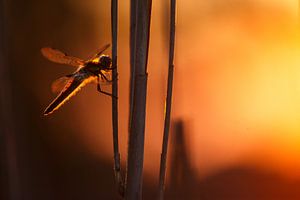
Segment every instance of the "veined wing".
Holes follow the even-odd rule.
[[[107,44],[105,45],[99,49],[98,48],[98,53],[97,53],[88,59],[88,61],[91,61],[95,59],[100,57],[100,56],[106,49],[110,47],[110,44]]]
[[[61,106],[73,96],[83,87],[87,84],[96,80],[97,79],[96,76],[85,74],[76,73],[70,78],[69,79],[67,83],[64,87],[63,89],[57,97],[53,100],[49,106],[45,109],[44,114],[45,115],[51,114],[52,112],[56,110]]]
[[[68,55],[56,49],[54,49],[50,47],[45,47],[41,49],[41,54],[49,60],[56,63],[65,64],[77,67],[84,65],[84,61],[78,58],[71,56]]]
[[[58,93],[62,91],[67,84],[67,83],[73,79],[73,77],[69,77],[65,76],[57,79],[51,84],[51,91],[54,93]],[[99,81],[100,85],[111,85],[112,83],[112,81],[106,81],[101,75]],[[102,73],[109,79],[107,80],[112,80],[112,73],[110,72],[102,71]],[[95,77],[95,79],[90,82],[97,83],[97,79]]]
[[[59,78],[54,81],[53,82],[51,85],[51,91],[54,93],[58,93],[62,91],[69,81],[70,81],[74,78],[67,77],[65,76],[60,78]]]

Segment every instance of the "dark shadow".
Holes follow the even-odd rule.
[[[4,91],[1,84],[0,131],[0,199],[11,200],[52,200],[113,199],[117,199],[113,173],[113,164],[106,160],[102,160],[86,150],[79,138],[72,118],[68,118],[64,114],[55,119],[61,122],[58,126],[54,121],[41,115],[46,105],[41,105],[40,93],[49,94],[50,102],[50,82],[45,80],[58,75],[54,73],[64,74],[68,67],[54,68],[47,68],[47,63],[40,54],[40,48],[47,45],[59,44],[67,47],[72,41],[74,46],[78,45],[78,41],[84,42],[85,38],[90,38],[95,35],[95,24],[91,23],[91,15],[86,13],[77,13],[64,1],[49,0],[41,1],[30,1],[1,0],[0,9],[0,29],[0,71],[1,83],[4,76],[7,86]],[[12,158],[16,159],[14,169],[10,165]],[[11,183],[15,176],[18,180],[18,184]],[[1,58],[5,49],[5,65]],[[8,109],[3,109],[6,105],[10,105]],[[46,92],[42,92],[41,88],[45,88]],[[3,99],[8,103],[2,104]],[[104,133],[99,132],[99,137]]]
[[[170,173],[168,174],[169,178],[168,183],[171,183],[167,187],[166,195],[168,199],[191,199],[194,195],[196,191],[195,183],[197,183],[196,175],[191,166],[189,158],[189,153],[187,147],[186,140],[185,132],[186,134],[185,125],[182,120],[178,120],[173,123],[173,127],[170,139],[171,139],[170,144],[171,149],[170,156],[171,156],[170,161],[170,165],[169,169]]]
[[[185,130],[185,123],[181,120],[174,123],[174,126],[170,143],[172,149],[170,163],[169,185],[167,186],[166,199],[174,200],[178,199],[201,200],[296,200],[300,199],[300,181],[295,182],[291,182],[273,173],[257,168],[249,166],[234,166],[202,179],[197,178],[197,174],[192,170],[189,160],[187,146],[185,139],[187,133]]]

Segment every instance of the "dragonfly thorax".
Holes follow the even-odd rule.
[[[110,57],[106,55],[102,55],[99,60],[99,62],[102,70],[103,69],[107,69],[111,68],[112,61]]]
[[[111,68],[111,58],[109,56],[103,55],[102,55],[96,63],[93,59],[93,61],[87,62],[84,68],[84,69],[89,71],[93,73],[94,74],[99,74],[100,70],[107,70]]]

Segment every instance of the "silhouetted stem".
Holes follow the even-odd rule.
[[[129,103],[129,122],[128,120],[129,126],[128,125],[129,129],[130,132],[131,120],[132,122],[133,102],[134,89],[134,85],[135,75],[134,77],[135,71],[135,48],[136,22],[136,0],[131,0],[130,7],[130,87],[129,96],[130,94]]]
[[[112,102],[112,114],[113,134],[113,138],[114,160],[114,164],[115,180],[117,185],[118,191],[121,196],[124,196],[124,183],[121,175],[120,158],[118,139],[118,98],[114,98],[118,96],[118,81],[117,60],[117,45],[118,23],[118,0],[111,0],[111,20],[112,42],[112,65],[113,69],[112,74],[113,81],[112,86],[112,95],[113,93]]]
[[[127,163],[126,186],[125,198],[128,200],[139,200],[142,196],[142,175],[143,169],[144,147],[145,120],[146,112],[147,77],[147,65],[149,42],[149,35],[151,12],[151,8],[152,0],[138,0],[130,2],[137,5],[131,5],[131,15],[133,19],[134,12],[136,13],[135,17],[136,21],[135,27],[135,42],[132,41],[133,37],[131,35],[131,46],[131,53],[134,53],[133,62],[130,63],[134,65],[134,71],[131,77],[133,84],[131,87],[133,87],[132,104],[132,111],[130,125],[129,137],[128,154]],[[130,34],[134,34],[132,30]]]
[[[169,68],[168,73],[167,90],[166,105],[164,127],[163,140],[161,158],[160,164],[159,185],[159,194],[158,196],[159,200],[163,200],[164,196],[165,179],[166,173],[166,167],[167,153],[169,136],[170,122],[171,113],[172,93],[173,83],[174,61],[174,57],[175,35],[175,28],[176,6],[176,0],[170,0],[171,4],[170,13],[170,33],[169,54]]]

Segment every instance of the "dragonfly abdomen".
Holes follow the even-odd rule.
[[[70,80],[62,91],[52,102],[45,110],[44,113],[44,115],[46,115],[50,114],[56,110],[61,106],[73,96],[83,87],[87,84],[95,80],[97,78],[94,76],[89,76],[88,78],[80,77],[76,77],[75,75],[74,79]]]

